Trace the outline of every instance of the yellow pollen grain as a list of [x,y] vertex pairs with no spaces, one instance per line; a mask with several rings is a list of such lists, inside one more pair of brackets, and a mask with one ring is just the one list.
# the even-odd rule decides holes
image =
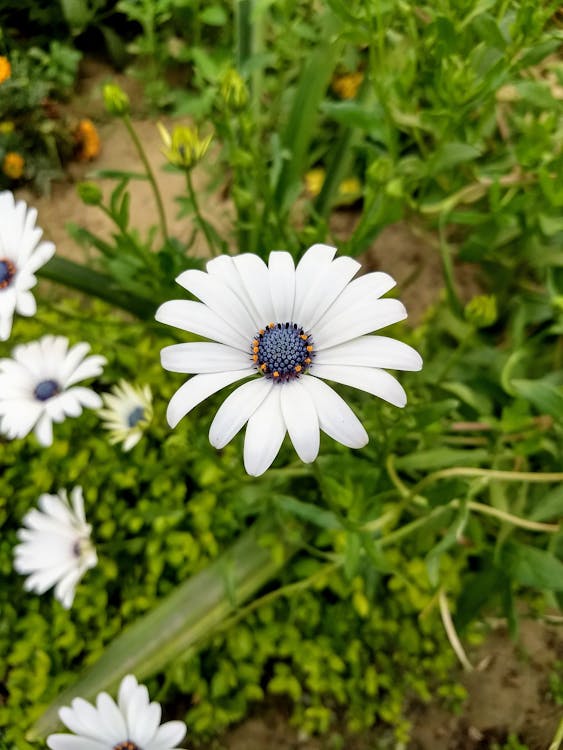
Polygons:
[[312,359],[308,357],[304,359],[305,363],[306,364],[310,364],[312,360],[310,360]]
[[260,370],[265,371],[266,371],[267,367],[266,363],[262,363],[260,366]]
[[297,365],[296,367],[295,365],[295,370],[296,372],[300,372],[302,368],[301,365]]
[[273,377],[276,378],[280,377],[279,376],[279,372],[278,371],[274,371],[273,373]]
[[312,352],[313,351],[313,347],[314,346],[310,345],[306,347],[306,349],[308,352]]
[[253,361],[256,362],[257,362],[258,358],[258,355],[256,354],[255,353],[252,357]]
[[309,335],[304,334],[301,334],[300,337],[302,340],[307,340],[308,336]]

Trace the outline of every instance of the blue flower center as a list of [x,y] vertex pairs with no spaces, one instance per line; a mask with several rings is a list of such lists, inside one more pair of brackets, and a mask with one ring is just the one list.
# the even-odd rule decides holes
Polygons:
[[271,323],[258,332],[251,345],[252,358],[258,371],[268,378],[278,382],[285,382],[297,378],[306,371],[312,362],[313,354],[313,345],[311,336],[295,323],[291,322]]
[[50,380],[41,381],[36,387],[34,391],[35,398],[41,401],[45,401],[51,398],[56,395],[60,392],[59,384],[55,380],[49,379]]
[[128,427],[132,428],[136,426],[139,422],[145,418],[145,410],[140,406],[136,406],[130,413],[127,418]]
[[15,265],[9,260],[5,258],[0,259],[0,290],[6,288],[10,283],[16,272]]

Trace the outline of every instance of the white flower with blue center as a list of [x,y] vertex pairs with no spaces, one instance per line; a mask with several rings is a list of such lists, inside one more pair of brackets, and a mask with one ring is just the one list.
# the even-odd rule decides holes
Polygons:
[[102,398],[105,408],[98,413],[104,422],[104,427],[110,431],[110,440],[111,444],[123,443],[123,450],[127,452],[139,442],[150,422],[153,414],[151,388],[147,385],[136,387],[123,380],[117,385],[113,386],[111,393],[102,394]]
[[24,201],[15,202],[13,194],[9,191],[2,191],[0,195],[0,340],[5,341],[10,337],[14,312],[24,316],[33,316],[36,311],[36,304],[33,295],[29,290],[35,286],[37,280],[34,273],[55,254],[54,243],[45,241],[41,242],[42,230],[35,226],[37,215],[36,209],[27,207]]
[[67,417],[78,417],[82,412],[83,407],[98,409],[102,404],[100,397],[91,389],[77,385],[80,381],[100,375],[107,360],[101,355],[86,356],[91,346],[86,343],[79,343],[69,349],[69,341],[66,337],[47,335],[36,341],[16,346],[12,352],[12,358],[0,358],[0,432],[10,439],[23,438],[33,429],[40,445],[47,446],[52,445],[53,435],[52,424],[61,422]]
[[47,739],[47,745],[52,750],[182,750],[176,746],[183,740],[186,733],[186,726],[184,722],[176,720],[161,724],[161,705],[156,702],[151,702],[146,686],[139,684],[133,675],[126,675],[120,684],[117,703],[105,692],[98,694],[95,706],[81,698],[75,698],[69,707],[64,707],[59,710],[60,719],[74,734],[52,734]]
[[307,463],[315,460],[319,452],[320,430],[346,446],[359,449],[367,444],[368,436],[362,424],[342,398],[323,381],[329,380],[363,390],[402,408],[406,403],[406,393],[397,380],[383,369],[418,370],[423,366],[420,355],[405,343],[383,336],[366,335],[408,317],[403,304],[395,299],[381,299],[396,283],[387,273],[375,272],[354,279],[361,266],[356,260],[346,256],[334,259],[336,249],[318,243],[307,250],[296,267],[288,252],[270,252],[268,265],[254,254],[217,257],[207,263],[207,272],[187,269],[176,281],[201,301],[175,300],[162,304],[155,319],[211,340],[166,346],[161,353],[162,367],[171,371],[194,375],[172,396],[166,415],[172,428],[199,403],[217,391],[243,379],[253,378],[233,391],[221,405],[210,427],[209,440],[218,449],[224,447],[247,422],[244,449],[244,465],[249,474],[260,475],[273,463],[287,431],[300,459]]
[[24,584],[25,589],[41,595],[55,585],[54,595],[65,608],[70,608],[74,599],[76,585],[86,571],[97,564],[97,555],[90,540],[91,526],[86,523],[82,488],[78,486],[72,489],[70,503],[65,490],[60,490],[57,495],[42,494],[38,499],[39,510],[33,508],[23,517],[23,528],[18,531],[19,544],[14,549],[14,569],[19,573],[28,576]]

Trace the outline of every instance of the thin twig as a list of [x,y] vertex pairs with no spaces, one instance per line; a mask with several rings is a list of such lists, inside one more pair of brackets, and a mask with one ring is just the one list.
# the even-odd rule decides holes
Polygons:
[[439,594],[439,601],[440,613],[446,634],[455,653],[463,667],[466,671],[470,672],[474,669],[467,656],[460,641],[455,628],[448,605],[446,595],[444,589],[440,589]]

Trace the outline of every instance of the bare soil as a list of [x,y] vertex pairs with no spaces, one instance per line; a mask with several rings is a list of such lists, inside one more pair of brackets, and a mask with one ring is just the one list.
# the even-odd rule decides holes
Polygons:
[[[412,708],[413,733],[410,750],[484,750],[504,741],[513,732],[532,750],[547,750],[563,712],[551,702],[548,692],[548,677],[555,661],[563,659],[562,629],[529,619],[523,623],[519,642],[515,645],[502,628],[492,632],[484,645],[471,659],[479,667],[471,673],[458,675],[469,696],[460,716],[455,716],[436,703]],[[56,243],[59,254],[79,261],[88,254],[70,239],[64,226],[72,221],[106,237],[111,231],[110,222],[97,208],[83,206],[76,193],[76,183],[95,170],[108,169],[139,170],[138,157],[121,123],[104,116],[99,86],[108,75],[107,69],[94,62],[84,66],[81,88],[70,106],[77,117],[91,117],[97,122],[103,146],[99,157],[93,164],[72,164],[66,181],[54,183],[50,195],[37,197],[28,190],[19,190],[19,195],[37,207],[45,235]],[[366,270],[383,269],[395,277],[413,323],[419,322],[430,305],[438,301],[442,293],[442,275],[439,255],[434,238],[404,223],[399,223],[385,229],[363,259]],[[279,706],[265,709],[229,732],[211,747],[232,750],[331,750],[336,746],[330,738],[306,738],[290,726],[285,712]],[[154,120],[137,115],[135,126],[158,179],[164,200],[170,234],[184,241],[189,237],[191,228],[187,219],[179,219],[175,198],[184,191],[182,176],[163,170],[162,144]],[[151,187],[144,181],[132,181],[131,186],[133,226],[143,235],[157,222]],[[202,209],[221,231],[228,232],[230,211],[229,203],[217,192],[207,197]],[[348,738],[345,743],[346,750],[375,750],[389,746],[389,731],[377,729],[362,737]],[[480,290],[473,266],[456,265],[456,279],[465,300]],[[332,225],[336,237],[353,231],[357,216],[352,210],[335,213]],[[129,78],[117,76],[121,85],[128,90],[133,102],[141,100],[139,86]],[[196,186],[204,195],[208,178],[200,169],[195,176]],[[102,183],[104,191],[109,191],[114,183],[106,179]],[[203,247],[197,246],[196,251],[204,254]]]

